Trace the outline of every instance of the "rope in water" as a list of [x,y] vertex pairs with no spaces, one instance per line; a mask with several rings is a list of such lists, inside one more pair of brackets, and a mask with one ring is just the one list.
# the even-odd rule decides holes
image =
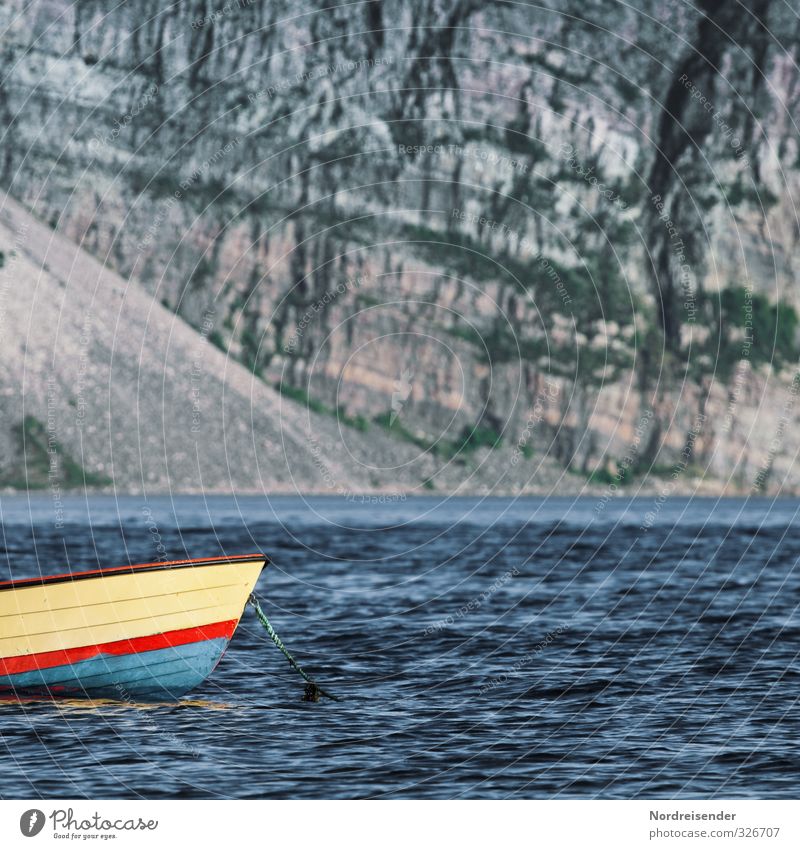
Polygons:
[[301,676],[307,683],[303,700],[310,701],[318,701],[320,696],[324,696],[334,701],[340,701],[337,697],[327,692],[316,683],[298,664],[286,648],[264,613],[255,595],[251,593],[248,602],[253,608],[257,616],[275,645],[284,655],[290,664]]

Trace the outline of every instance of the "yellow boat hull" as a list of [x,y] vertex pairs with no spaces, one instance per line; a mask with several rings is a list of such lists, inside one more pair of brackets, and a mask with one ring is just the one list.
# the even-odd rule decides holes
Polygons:
[[0,692],[119,698],[174,698],[194,688],[212,672],[226,648],[267,559],[262,554],[151,564],[0,583]]

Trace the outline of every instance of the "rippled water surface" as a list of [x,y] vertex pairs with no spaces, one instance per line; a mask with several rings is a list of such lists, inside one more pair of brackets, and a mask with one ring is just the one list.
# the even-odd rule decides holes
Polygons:
[[21,577],[105,565],[262,550],[274,559],[257,587],[266,611],[287,646],[321,683],[344,698],[340,703],[303,704],[300,682],[248,610],[221,664],[204,686],[177,704],[150,705],[68,702],[0,702],[0,797],[634,797],[645,796],[796,797],[800,772],[800,592],[798,506],[794,501],[621,501],[429,499],[366,505],[341,500],[186,498],[105,499],[67,501],[62,517],[48,499],[2,498],[2,577]]

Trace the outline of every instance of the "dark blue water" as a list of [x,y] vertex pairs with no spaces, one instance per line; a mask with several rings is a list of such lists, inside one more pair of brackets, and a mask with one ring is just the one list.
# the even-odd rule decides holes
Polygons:
[[384,505],[329,500],[195,498],[148,500],[107,498],[68,502],[63,518],[48,499],[2,498],[2,577],[20,577],[96,566],[262,549],[274,559],[257,588],[272,622],[296,658],[344,701],[303,704],[301,684],[248,610],[222,663],[202,688],[178,704],[0,703],[0,797],[14,797],[622,797],[796,797],[800,772],[800,523],[796,501],[613,501],[601,508],[596,500],[413,499]]

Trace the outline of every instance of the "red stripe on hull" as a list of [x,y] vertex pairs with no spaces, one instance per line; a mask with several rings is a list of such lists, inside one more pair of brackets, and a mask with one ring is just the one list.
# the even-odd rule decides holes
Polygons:
[[231,639],[239,620],[230,620],[193,628],[176,630],[153,635],[75,648],[4,658],[0,658],[0,675],[8,675],[69,664],[101,655],[121,655],[132,654],[224,637]]

